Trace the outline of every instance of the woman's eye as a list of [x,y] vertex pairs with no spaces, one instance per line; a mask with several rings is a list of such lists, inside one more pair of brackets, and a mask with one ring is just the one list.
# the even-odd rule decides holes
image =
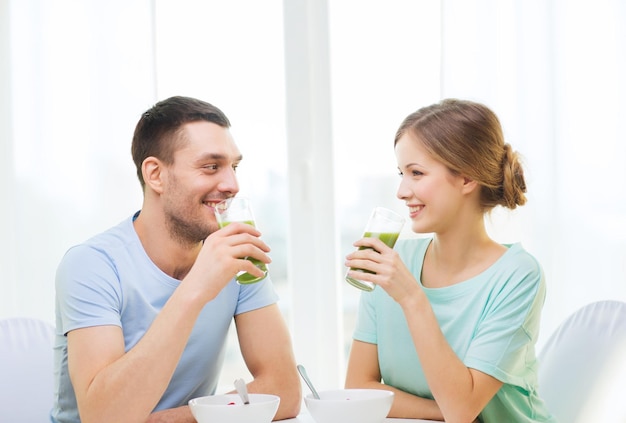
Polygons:
[[[417,170],[411,170],[410,173],[410,175],[415,177],[416,176],[422,176],[423,174],[423,173]],[[400,171],[398,171],[398,175],[401,177],[404,176],[404,172]]]

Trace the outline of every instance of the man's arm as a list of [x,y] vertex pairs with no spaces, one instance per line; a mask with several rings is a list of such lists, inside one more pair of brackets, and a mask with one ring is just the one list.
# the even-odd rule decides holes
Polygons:
[[145,423],[197,423],[196,419],[194,418],[188,405],[184,405],[176,408],[169,409],[153,412]]
[[243,358],[254,380],[248,384],[248,388],[251,393],[264,393],[278,395],[281,399],[279,407],[274,420],[280,420],[294,417],[299,413],[301,405],[301,385],[298,375],[290,336],[282,315],[277,305],[272,305],[238,315],[235,319],[240,346]]
[[74,330],[68,333],[68,368],[76,396],[82,422],[145,422],[148,415],[152,412],[168,385],[180,358],[203,302],[184,297],[184,290],[178,289],[170,299],[144,336],[128,353],[124,353],[124,340],[121,328],[116,326],[97,326]]
[[190,271],[171,296],[138,343],[125,354],[123,331],[119,326],[93,326],[70,331],[67,336],[68,346],[68,367],[82,423],[105,422],[145,422],[165,391],[177,366],[199,314],[206,303],[216,297],[238,270],[260,272],[252,263],[239,257],[252,256],[267,263],[268,259],[264,252],[270,249],[258,238],[259,234],[254,227],[244,224],[232,224],[214,233],[206,239],[198,257]]

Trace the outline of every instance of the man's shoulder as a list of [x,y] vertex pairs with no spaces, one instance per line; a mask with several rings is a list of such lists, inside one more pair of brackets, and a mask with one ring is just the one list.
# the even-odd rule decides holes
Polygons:
[[93,247],[105,245],[113,245],[122,243],[126,243],[130,240],[133,240],[136,236],[132,222],[132,218],[130,217],[120,222],[116,225],[105,230],[89,238],[80,244],[81,245],[89,246]]
[[66,255],[82,255],[88,252],[96,252],[103,253],[107,255],[112,254],[116,251],[127,249],[129,245],[134,244],[137,238],[132,222],[132,218],[130,217],[115,225],[106,230],[91,237],[84,241],[69,248]]

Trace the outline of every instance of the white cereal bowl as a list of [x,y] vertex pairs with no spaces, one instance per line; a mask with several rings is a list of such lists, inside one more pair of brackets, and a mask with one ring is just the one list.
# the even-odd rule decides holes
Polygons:
[[384,421],[391,407],[395,393],[386,390],[368,389],[340,389],[338,390],[330,390],[318,392],[320,399],[315,399],[312,394],[305,396],[304,399],[308,412],[316,423],[344,423],[348,422],[369,423],[380,423]]
[[257,394],[249,393],[249,404],[244,405],[238,394],[230,394],[206,396],[192,399],[188,403],[191,412],[198,423],[270,423],[274,417],[278,409],[280,397],[274,395],[264,394]]

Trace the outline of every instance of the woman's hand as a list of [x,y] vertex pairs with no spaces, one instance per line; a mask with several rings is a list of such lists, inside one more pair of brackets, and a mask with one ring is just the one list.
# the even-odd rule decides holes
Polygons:
[[410,272],[400,258],[399,254],[380,240],[376,238],[367,237],[356,241],[353,245],[359,249],[346,256],[345,265],[350,268],[367,270],[374,273],[361,272],[357,270],[350,270],[348,275],[357,279],[371,282],[381,287],[397,302],[403,307],[417,299],[421,298],[423,294],[415,278]]

